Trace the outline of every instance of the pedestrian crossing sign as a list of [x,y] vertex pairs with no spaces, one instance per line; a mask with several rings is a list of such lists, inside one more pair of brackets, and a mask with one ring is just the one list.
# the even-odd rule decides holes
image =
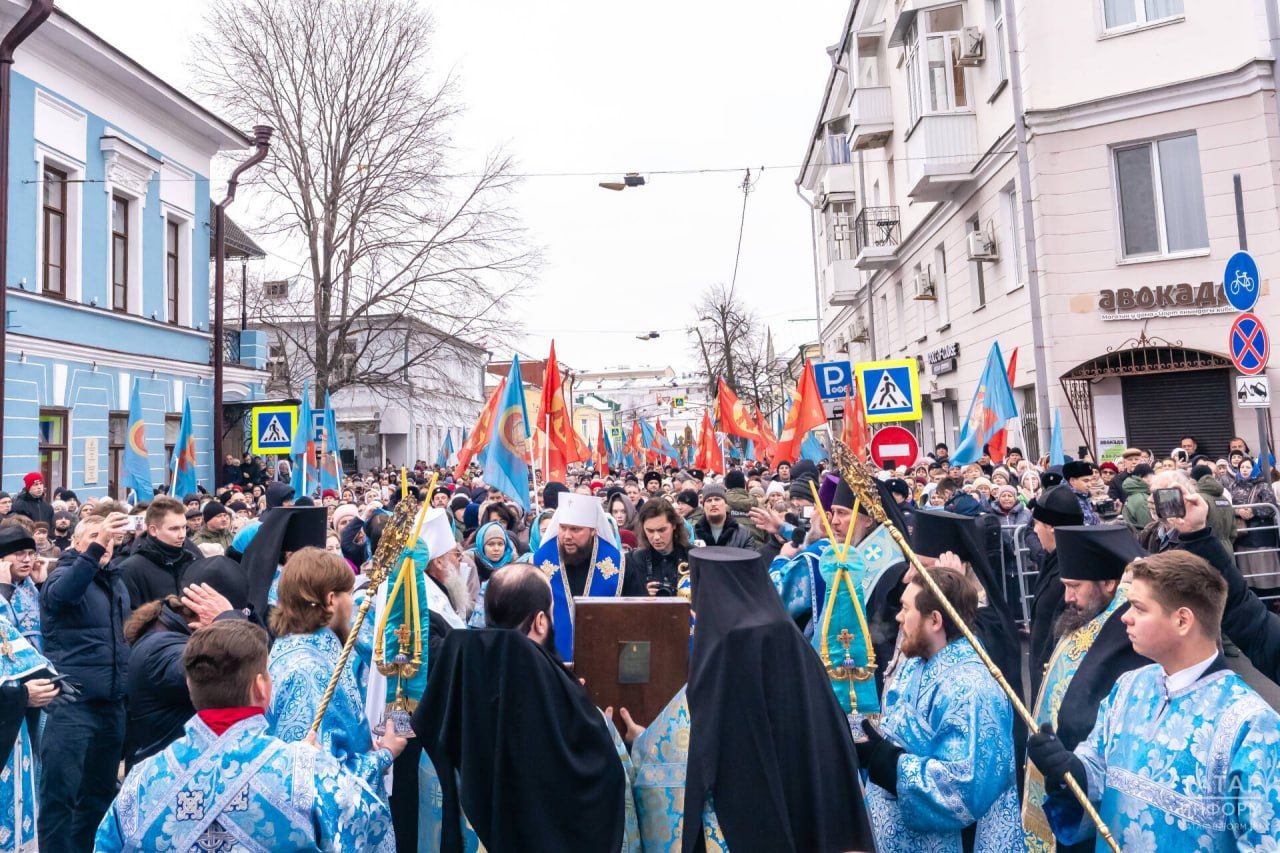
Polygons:
[[876,423],[921,420],[922,413],[917,361],[913,359],[898,359],[858,363],[854,366],[868,423]]
[[293,441],[293,435],[297,417],[297,407],[286,405],[253,407],[250,417],[251,431],[251,450],[253,454],[265,455],[290,453]]

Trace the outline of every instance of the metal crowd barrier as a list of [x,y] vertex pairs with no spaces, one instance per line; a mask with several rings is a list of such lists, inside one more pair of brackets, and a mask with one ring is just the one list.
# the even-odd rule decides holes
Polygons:
[[[1275,588],[1280,590],[1280,546],[1242,549],[1233,547],[1237,565],[1246,581],[1252,589],[1256,586],[1264,589]],[[1237,538],[1245,534],[1269,532],[1280,536],[1280,512],[1275,504],[1265,503],[1232,505],[1233,515],[1235,509],[1246,508],[1253,510],[1263,508],[1271,510],[1273,514],[1273,523],[1237,531]],[[1246,572],[1240,557],[1254,554],[1278,554],[1272,560],[1272,566],[1270,570]],[[1280,599],[1280,591],[1265,595],[1258,595],[1263,600]],[[1262,578],[1268,578],[1266,582],[1259,581]]]
[[[1026,537],[1031,528],[1029,524],[1021,524],[1013,528],[1012,539],[1015,564],[1014,569],[1018,586],[1019,610],[1022,618],[1018,620],[1020,627],[1025,628],[1029,627],[1032,596],[1031,590],[1035,587],[1031,580],[1039,574],[1038,568],[1030,556],[1030,550],[1026,544]],[[1002,577],[1007,577],[1006,556],[1005,548],[1001,548],[1001,563]],[[1002,528],[1002,537],[1006,528]]]

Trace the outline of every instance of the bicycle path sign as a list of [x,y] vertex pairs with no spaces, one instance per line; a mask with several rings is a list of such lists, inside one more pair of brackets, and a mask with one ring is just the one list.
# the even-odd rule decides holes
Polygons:
[[1249,376],[1260,374],[1266,367],[1269,357],[1269,336],[1259,317],[1255,314],[1246,312],[1238,316],[1231,326],[1229,337],[1229,343],[1232,361],[1240,372]]
[[1223,280],[1224,292],[1228,301],[1237,311],[1246,312],[1251,311],[1260,296],[1260,279],[1257,264],[1247,251],[1238,251],[1230,257],[1225,267]]

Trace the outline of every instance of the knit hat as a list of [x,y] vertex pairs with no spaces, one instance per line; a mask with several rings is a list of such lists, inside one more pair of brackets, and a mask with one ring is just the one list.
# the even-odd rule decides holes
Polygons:
[[29,489],[37,482],[43,483],[44,479],[41,473],[32,471],[23,477],[24,488]]
[[358,517],[358,508],[353,504],[341,504],[334,509],[331,520],[332,527],[336,530],[341,526],[342,520],[348,517]]
[[732,489],[745,489],[746,485],[746,478],[742,471],[738,469],[734,469],[725,474],[723,481],[725,490]]
[[185,494],[181,501],[185,504],[195,502],[199,502],[201,498],[200,494],[194,492]]
[[724,485],[713,483],[704,486],[701,492],[703,501],[709,498],[716,498],[725,499],[727,491]]
[[221,503],[215,500],[211,500],[204,505],[202,512],[203,523],[207,525],[212,519],[219,515],[228,513],[227,508]]
[[1118,466],[1116,466],[1114,462],[1107,461],[1102,463],[1099,467],[1099,471],[1106,471],[1108,470],[1114,473],[1118,473]]
[[338,496],[336,491],[332,489],[324,489],[321,494],[321,499],[333,498],[337,498]]
[[676,501],[697,509],[698,505],[698,492],[692,489],[686,489],[679,492],[676,497]]

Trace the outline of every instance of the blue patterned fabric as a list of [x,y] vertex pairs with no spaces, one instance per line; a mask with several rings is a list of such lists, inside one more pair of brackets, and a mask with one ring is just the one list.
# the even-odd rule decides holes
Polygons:
[[[681,850],[683,828],[684,802],[690,735],[690,719],[685,687],[682,688],[632,746],[629,773],[631,779],[640,841],[644,853],[664,853]],[[709,796],[703,822],[707,852],[728,851]]]
[[186,724],[186,736],[134,768],[99,827],[95,841],[95,851],[174,851],[178,853],[321,851],[395,851],[394,837],[388,808],[361,779],[341,768],[332,756],[305,743],[288,744],[266,733],[267,721],[259,715],[233,725],[219,737],[196,716]]
[[[553,623],[556,627],[556,651],[567,664],[573,661],[573,642],[574,598],[569,589],[567,576],[561,567],[558,540],[553,537],[538,548],[532,561],[551,583],[553,595]],[[618,597],[623,589],[625,566],[619,550],[611,543],[596,534],[591,568],[587,578],[584,597]]]
[[[1280,841],[1280,717],[1236,673],[1214,666],[1190,686],[1168,693],[1162,668],[1154,664],[1123,674],[1099,709],[1098,720],[1088,739],[1074,750],[1086,767],[1089,797],[1124,851],[1275,851]],[[1077,803],[1054,796],[1045,800],[1045,812],[1058,840],[1076,844],[1097,834]],[[1099,836],[1096,850],[1108,849]]]
[[974,853],[1007,853],[1025,850],[1014,768],[1011,706],[969,642],[958,637],[929,659],[906,658],[885,694],[882,727],[885,736],[905,750],[898,763],[897,791],[890,792],[870,782],[867,786],[868,808],[880,853],[961,853],[963,828],[976,823]]
[[[267,717],[271,727],[271,734],[287,742],[302,741],[308,733],[341,651],[341,644],[332,630],[326,626],[311,634],[293,634],[278,638],[271,648],[268,663],[273,695]],[[318,740],[322,749],[335,757],[344,767],[357,775],[375,791],[384,792],[382,776],[393,761],[389,751],[374,748],[364,708],[364,698],[358,684],[354,656],[348,660],[318,733]]]
[[[38,809],[35,788],[36,759],[33,753],[28,724],[25,718],[20,725],[16,741],[6,764],[0,768],[0,851],[16,851],[20,853],[33,853],[37,850],[36,827]],[[21,680],[43,669],[54,671],[52,666],[5,616],[0,616],[0,684]]]
[[38,652],[43,652],[43,637],[41,631],[41,622],[38,589],[29,576],[14,585],[14,593],[12,599],[7,601],[0,595],[0,619],[6,619],[17,627],[19,631]]

